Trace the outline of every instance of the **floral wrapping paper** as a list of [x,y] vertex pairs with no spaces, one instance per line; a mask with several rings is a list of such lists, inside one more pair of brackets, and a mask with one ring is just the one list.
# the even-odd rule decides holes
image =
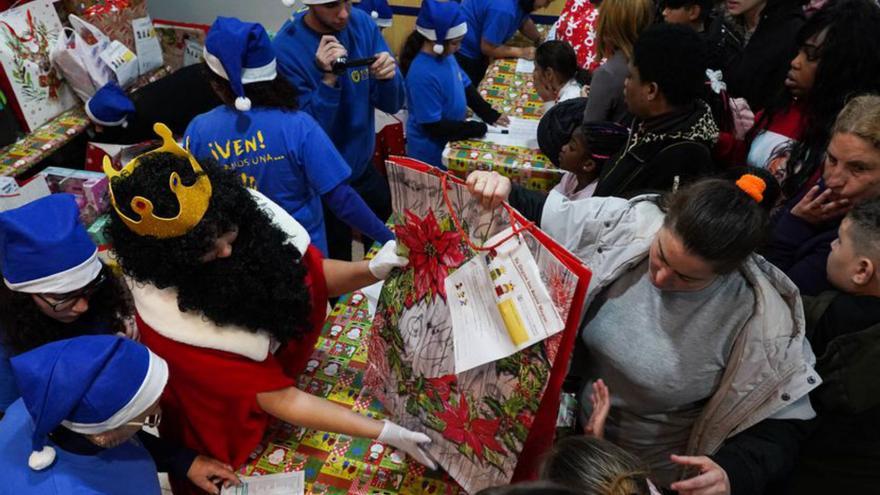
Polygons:
[[[305,471],[306,493],[335,495],[344,494],[394,494],[465,495],[464,491],[444,472],[431,472],[399,451],[373,440],[310,430],[276,421],[267,432],[263,441],[239,473],[243,475],[256,475],[295,471]],[[329,315],[305,372],[299,378],[298,387],[315,395],[324,397],[362,414],[379,419],[387,417],[382,404],[373,398],[364,387],[364,372],[366,368],[372,331],[366,298],[359,291],[340,299]]]
[[[389,162],[388,171],[394,205],[393,226],[400,247],[407,252],[410,264],[385,281],[374,320],[368,352],[369,366],[363,383],[386,407],[395,421],[407,428],[427,434],[433,441],[425,450],[469,493],[511,482],[548,384],[563,332],[509,357],[456,375],[454,371],[454,346],[451,321],[444,288],[445,278],[477,253],[465,242],[443,200],[442,184],[439,177]],[[534,255],[542,277],[563,320],[567,319],[579,279],[529,233],[524,232],[522,238]],[[478,205],[463,185],[448,183],[451,208],[475,245],[506,228],[509,222]],[[529,451],[526,455],[537,456],[540,452]]]
[[[553,166],[549,159],[538,150],[514,146],[503,146],[483,141],[470,140],[451,142],[444,151],[444,162],[449,170],[463,179],[473,170],[494,170],[510,178],[512,182],[534,190],[549,191],[560,181],[563,172]],[[543,113],[543,103],[535,90],[532,75],[527,73],[516,73],[517,60],[499,59],[492,64],[479,88],[481,95],[497,110],[513,116],[529,119],[540,119]]]

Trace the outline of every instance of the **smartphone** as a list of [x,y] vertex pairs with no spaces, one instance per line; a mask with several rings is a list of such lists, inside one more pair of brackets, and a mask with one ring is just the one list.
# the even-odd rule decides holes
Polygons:
[[374,56],[373,57],[351,60],[346,60],[345,62],[337,61],[332,64],[332,69],[335,74],[340,74],[346,71],[347,69],[355,67],[367,66],[371,65],[376,61],[378,57]]

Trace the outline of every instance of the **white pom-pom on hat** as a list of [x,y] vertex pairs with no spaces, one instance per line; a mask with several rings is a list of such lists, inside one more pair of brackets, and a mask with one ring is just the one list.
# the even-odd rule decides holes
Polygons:
[[435,54],[440,55],[444,54],[444,48],[443,44],[437,43],[436,42],[433,46],[433,50]]
[[50,446],[45,446],[39,451],[33,451],[28,458],[28,464],[31,469],[38,471],[45,469],[52,465],[56,457],[56,452],[54,448]]
[[375,10],[371,11],[371,14],[370,14],[373,19],[378,19],[379,17],[379,13]]
[[245,112],[250,110],[252,106],[250,98],[245,97],[237,97],[235,101],[235,107],[237,110]]
[[293,7],[296,2],[296,0],[282,0],[282,4],[286,7]]

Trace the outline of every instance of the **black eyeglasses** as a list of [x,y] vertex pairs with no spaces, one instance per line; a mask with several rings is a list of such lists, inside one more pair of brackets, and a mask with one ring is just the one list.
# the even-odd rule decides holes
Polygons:
[[57,297],[38,294],[37,295],[42,301],[51,307],[54,312],[59,312],[68,309],[74,305],[79,299],[84,298],[88,299],[108,278],[103,268],[97,277],[83,288]]

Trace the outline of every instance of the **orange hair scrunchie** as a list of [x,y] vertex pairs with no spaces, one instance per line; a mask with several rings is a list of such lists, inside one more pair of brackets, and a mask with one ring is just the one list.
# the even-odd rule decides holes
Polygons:
[[757,202],[760,203],[763,201],[763,194],[766,189],[766,185],[765,181],[756,175],[748,174],[743,174],[736,182],[737,186]]

